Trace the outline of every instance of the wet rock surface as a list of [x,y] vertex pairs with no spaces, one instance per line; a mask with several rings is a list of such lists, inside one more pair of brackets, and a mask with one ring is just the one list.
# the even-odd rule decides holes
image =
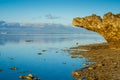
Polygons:
[[40,78],[36,77],[32,74],[29,74],[25,76],[20,76],[18,77],[22,80],[42,80]]
[[[115,50],[109,49],[108,44],[105,43],[101,44],[97,44],[82,46],[74,47],[77,49],[86,49],[90,51],[86,53],[81,52],[77,52],[76,54],[80,54],[81,56],[81,54],[87,57],[92,61],[96,62],[96,64],[92,64],[88,66],[88,67],[81,70],[77,70],[74,72],[77,72],[77,76],[78,77],[74,76],[77,80],[81,79],[82,80],[84,77],[87,80],[120,80],[120,50]],[[73,54],[75,54],[74,52]]]

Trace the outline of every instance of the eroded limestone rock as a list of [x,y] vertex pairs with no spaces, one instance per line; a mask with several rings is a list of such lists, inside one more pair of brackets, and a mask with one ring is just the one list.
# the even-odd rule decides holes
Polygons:
[[90,16],[88,16],[81,18],[78,17],[73,19],[73,22],[72,22],[74,26],[80,27],[96,32],[103,36],[108,43],[111,49],[120,49],[120,14],[114,14],[110,12],[108,13],[106,13],[103,17],[102,19],[101,17],[96,15],[97,14],[94,14]]

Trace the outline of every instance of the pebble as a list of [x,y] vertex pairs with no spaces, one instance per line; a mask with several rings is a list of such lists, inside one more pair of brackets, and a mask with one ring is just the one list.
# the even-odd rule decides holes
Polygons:
[[80,58],[83,58],[83,56],[81,55],[77,56]]
[[72,71],[72,76],[75,77],[79,76],[79,73],[75,71],[73,73]]
[[101,64],[97,64],[98,67],[101,67],[103,65]]
[[93,68],[91,67],[87,68],[90,70],[93,70]]
[[79,80],[83,80],[80,78],[76,79]]

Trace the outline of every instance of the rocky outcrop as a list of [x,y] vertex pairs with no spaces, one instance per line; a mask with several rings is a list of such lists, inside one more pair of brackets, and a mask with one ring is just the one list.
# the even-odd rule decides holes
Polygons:
[[106,13],[103,17],[102,19],[101,17],[96,15],[97,14],[94,14],[90,16],[88,16],[81,18],[78,17],[73,19],[73,22],[72,22],[74,26],[80,27],[96,32],[103,36],[108,43],[110,48],[113,49],[120,49],[120,14],[114,14],[110,12],[108,13]]

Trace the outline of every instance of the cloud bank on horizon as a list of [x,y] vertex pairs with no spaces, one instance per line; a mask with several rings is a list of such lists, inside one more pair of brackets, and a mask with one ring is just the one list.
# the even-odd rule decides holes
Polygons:
[[0,20],[2,20],[11,23],[18,23],[22,25],[25,24],[32,23],[37,25],[38,24],[42,24],[47,23],[56,24],[71,25],[71,22],[74,17],[82,17],[90,15],[94,13],[101,16],[106,13],[108,12],[112,12],[115,13],[115,14],[120,12],[120,8],[119,3],[120,5],[120,0],[0,0]]
[[26,34],[77,34],[82,33],[89,34],[93,34],[93,32],[85,30],[85,29],[74,27],[70,27],[72,26],[66,27],[66,26],[62,24],[58,24],[46,23],[41,23],[43,24],[37,23],[38,24],[34,23],[29,23],[23,24],[25,23],[21,24],[23,23],[8,23],[4,21],[0,21],[0,35],[5,34],[3,33],[10,35],[15,35],[19,34],[17,35],[21,34],[19,35]]
[[13,28],[17,27],[15,28],[22,27],[41,27],[39,28],[46,27],[50,27],[48,26],[52,27],[50,26],[55,27],[61,27],[59,26],[63,27],[67,27],[65,26],[73,27],[70,25],[65,25],[61,24],[49,23],[16,23],[18,22],[9,23],[4,21],[0,21],[0,28],[11,28],[15,27]]

